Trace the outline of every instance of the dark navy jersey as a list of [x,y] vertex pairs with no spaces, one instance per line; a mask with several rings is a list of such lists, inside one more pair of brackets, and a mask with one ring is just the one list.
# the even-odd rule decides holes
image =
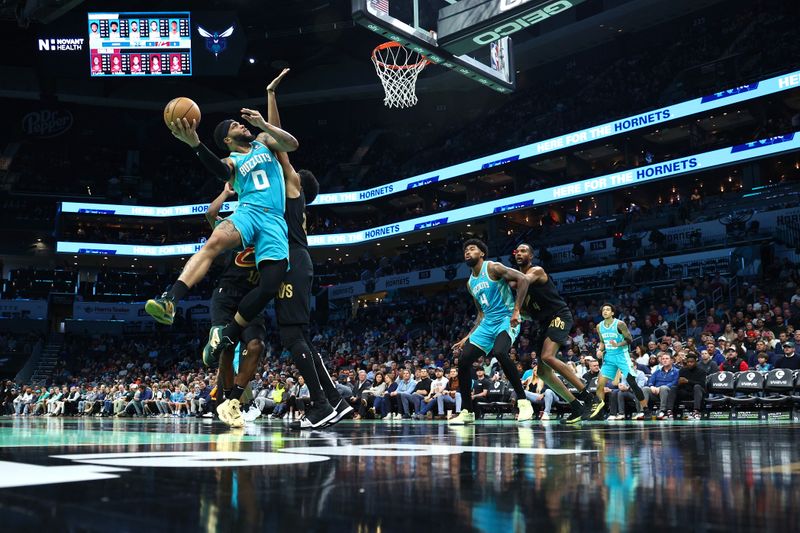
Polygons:
[[284,215],[288,229],[288,238],[290,247],[298,247],[308,248],[306,229],[306,200],[303,192],[301,190],[299,198],[286,198],[285,212]]
[[239,251],[234,250],[229,252],[224,269],[218,281],[218,287],[242,291],[248,291],[258,285],[260,275],[256,267],[255,259],[254,248],[251,246]]

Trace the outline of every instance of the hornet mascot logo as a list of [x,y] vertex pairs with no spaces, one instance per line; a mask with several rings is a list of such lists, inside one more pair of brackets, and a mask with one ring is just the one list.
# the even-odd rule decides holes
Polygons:
[[217,57],[221,53],[226,49],[227,43],[227,38],[231,36],[234,31],[234,27],[232,26],[220,33],[216,32],[209,32],[198,25],[198,31],[200,35],[206,39],[206,48]]

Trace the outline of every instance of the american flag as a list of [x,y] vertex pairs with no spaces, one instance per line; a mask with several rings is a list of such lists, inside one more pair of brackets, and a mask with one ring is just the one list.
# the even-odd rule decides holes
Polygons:
[[389,12],[389,0],[371,0],[372,7],[386,14],[390,13]]

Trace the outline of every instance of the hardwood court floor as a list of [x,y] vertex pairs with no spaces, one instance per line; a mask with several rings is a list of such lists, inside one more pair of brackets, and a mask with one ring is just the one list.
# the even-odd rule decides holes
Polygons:
[[279,421],[259,421],[236,433],[216,421],[188,419],[28,419],[4,417],[0,419],[0,522],[4,531],[26,532],[95,531],[274,531],[365,532],[436,531],[535,532],[598,531],[800,531],[800,425],[787,421],[597,422],[569,428],[554,422],[521,426],[512,421],[483,421],[465,428],[449,428],[442,422],[342,422],[329,430],[295,433]]

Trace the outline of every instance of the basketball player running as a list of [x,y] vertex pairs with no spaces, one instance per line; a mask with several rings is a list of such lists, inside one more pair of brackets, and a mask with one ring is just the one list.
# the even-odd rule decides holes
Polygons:
[[601,347],[604,351],[603,364],[598,378],[596,394],[598,401],[590,412],[584,414],[584,419],[595,420],[601,418],[605,394],[604,389],[608,380],[614,380],[619,370],[637,399],[641,403],[645,403],[645,397],[643,392],[636,382],[636,375],[631,365],[628,346],[632,345],[632,337],[625,322],[614,317],[615,309],[613,305],[606,303],[601,308],[603,319],[597,326],[597,331],[602,343]]
[[[567,364],[557,358],[557,352],[567,339],[573,324],[572,315],[566,303],[558,293],[553,281],[541,267],[532,265],[533,249],[529,244],[520,244],[514,252],[514,257],[519,269],[525,276],[528,282],[527,295],[524,299],[523,312],[526,317],[536,321],[539,326],[539,333],[533,344],[533,349],[539,356],[538,374],[549,387],[570,405],[572,411],[570,416],[561,422],[572,424],[581,421],[586,409],[584,403],[592,404],[593,398],[580,378]],[[553,373],[557,372],[571,383],[579,391],[577,399]]]
[[[240,350],[239,372],[234,376],[234,346],[226,348],[220,355],[218,360],[212,357],[212,353],[219,341],[219,334],[225,325],[233,319],[242,297],[258,285],[260,276],[255,263],[254,251],[251,246],[242,251],[229,251],[225,267],[212,294],[211,303],[211,316],[212,326],[209,333],[209,340],[203,350],[203,360],[206,366],[213,367],[219,362],[217,381],[219,390],[225,398],[217,407],[217,412],[221,420],[230,427],[244,427],[244,420],[241,413],[240,399],[244,391],[249,385],[249,379],[255,372],[264,350],[265,328],[263,314],[259,314],[242,332],[239,338],[244,348]],[[226,181],[223,191],[209,206],[206,217],[213,229],[225,220],[218,216],[223,204],[236,193],[230,184]],[[232,395],[235,388],[238,395]]]
[[190,259],[175,284],[159,298],[148,300],[144,309],[160,323],[171,324],[174,318],[175,306],[195,284],[204,277],[215,257],[222,251],[254,244],[257,267],[260,275],[259,285],[244,296],[234,317],[220,333],[220,341],[212,352],[215,359],[238,338],[243,328],[258,316],[272,298],[276,295],[288,267],[288,231],[284,217],[285,189],[283,172],[274,152],[289,152],[297,149],[299,143],[292,135],[267,123],[258,111],[245,108],[241,110],[244,120],[263,131],[255,137],[245,125],[230,119],[221,122],[215,127],[214,138],[218,147],[231,151],[227,158],[220,160],[200,141],[196,131],[197,123],[182,119],[169,125],[174,136],[194,149],[203,164],[215,176],[224,181],[231,181],[239,197],[239,206],[234,214],[225,219],[215,228],[206,244]]
[[[465,261],[472,271],[466,287],[474,299],[478,312],[476,322],[467,336],[452,347],[455,354],[460,353],[458,368],[459,372],[459,385],[462,402],[462,409],[459,415],[447,421],[452,425],[462,425],[474,422],[474,414],[472,410],[471,389],[472,381],[471,376],[472,364],[484,354],[496,357],[516,394],[519,412],[518,421],[525,421],[533,419],[533,411],[530,401],[526,399],[518,371],[508,354],[519,332],[520,312],[528,286],[528,281],[524,275],[499,263],[486,260],[489,248],[480,239],[469,239],[464,244]],[[516,301],[512,295],[509,282],[515,282],[517,289]]]
[[[306,214],[306,205],[313,202],[319,191],[319,183],[309,170],[295,170],[285,152],[276,152],[285,177],[286,189],[286,205],[285,214],[289,238],[289,261],[291,266],[278,293],[276,304],[276,315],[282,345],[290,351],[293,362],[303,377],[308,387],[313,407],[307,410],[303,418],[290,424],[291,429],[313,429],[336,423],[353,410],[337,391],[318,352],[311,347],[309,324],[311,292],[314,273],[305,230]],[[284,69],[267,87],[268,122],[277,127],[281,126],[275,90],[290,69]]]

